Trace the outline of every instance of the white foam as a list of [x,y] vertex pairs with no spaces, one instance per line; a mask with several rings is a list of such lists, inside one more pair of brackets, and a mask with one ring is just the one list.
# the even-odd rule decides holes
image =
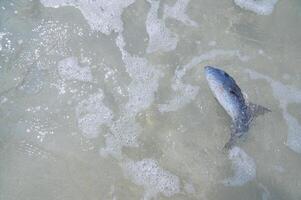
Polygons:
[[[47,20],[42,19],[40,23],[33,30],[33,32],[37,33],[39,37],[37,38],[39,39],[33,39],[32,42],[37,45],[32,51],[33,51],[33,53],[28,55],[28,59],[32,61],[32,57],[37,58],[35,59],[40,59],[41,56],[46,58],[48,57],[43,55],[47,52],[47,55],[57,56],[59,57],[64,56],[68,57],[70,50],[70,46],[68,45],[68,41],[69,41],[72,34],[73,34],[70,29],[70,25],[66,24],[67,23],[63,24],[59,21]],[[80,32],[81,30],[80,28],[76,27],[72,27],[72,31]]]
[[146,59],[141,57],[133,56],[124,49],[125,45],[125,41],[121,33],[116,39],[116,45],[120,50],[122,55],[122,59],[125,65],[126,71],[129,75],[132,80],[128,87],[128,95],[129,99],[127,103],[121,107],[121,115],[119,119],[114,122],[110,129],[110,133],[106,135],[105,147],[100,150],[101,155],[111,155],[117,158],[122,158],[122,147],[138,147],[138,136],[141,130],[140,126],[135,120],[136,115],[140,112],[146,109],[153,103],[154,99],[154,93],[158,90],[159,84],[159,80],[163,75],[162,71],[149,64]]
[[8,98],[2,95],[0,97],[0,105],[5,104],[7,101],[8,103]]
[[146,29],[149,36],[149,43],[147,48],[147,52],[150,53],[158,51],[163,51],[165,52],[170,51],[175,49],[177,45],[178,39],[177,35],[173,34],[166,26],[164,20],[158,18],[158,13],[160,1],[154,0],[147,0],[151,5],[151,7],[147,16],[146,23]]
[[251,78],[256,79],[263,79],[269,82],[272,88],[274,96],[279,100],[280,106],[282,110],[283,116],[288,126],[288,129],[287,144],[289,148],[298,153],[301,153],[301,126],[297,119],[288,112],[287,108],[289,103],[300,103],[301,101],[301,90],[298,89],[293,86],[289,86],[285,85],[278,81],[276,81],[269,77],[249,69],[245,70],[250,76]]
[[286,171],[284,167],[280,165],[274,165],[273,168],[276,172],[280,173],[284,173]]
[[[13,44],[12,33],[8,32],[0,32],[0,53],[2,50],[4,54],[5,53],[11,54],[15,52],[15,45]],[[4,62],[8,62],[9,58],[9,56],[5,56],[2,58]]]
[[144,187],[145,191],[144,196],[144,200],[156,198],[156,196],[160,193],[167,197],[170,197],[180,192],[180,181],[178,177],[170,172],[163,169],[159,166],[157,161],[150,159],[145,159],[136,162],[134,161],[129,161],[125,163],[124,167],[124,171],[127,176],[136,184]]
[[130,112],[136,114],[141,111],[149,107],[154,100],[154,94],[157,90],[159,86],[159,78],[163,76],[163,74],[161,71],[154,68],[148,64],[146,59],[137,57],[128,56],[123,59],[126,65],[126,70],[132,79],[132,80],[129,86],[128,85],[129,100],[125,108],[126,112]]
[[160,104],[159,107],[160,112],[168,112],[175,111],[183,107],[193,101],[197,95],[199,91],[199,86],[194,86],[189,84],[183,83],[182,77],[183,78],[184,77],[186,73],[194,67],[205,61],[212,60],[219,56],[230,57],[237,57],[242,61],[244,61],[248,60],[248,56],[243,56],[239,51],[235,50],[227,50],[215,49],[217,50],[212,50],[208,52],[194,58],[187,64],[183,66],[177,68],[175,72],[175,75],[172,80],[172,88],[175,93],[173,97],[164,104]]
[[262,198],[260,199],[264,200],[268,200],[271,199],[271,195],[266,186],[265,186],[261,183],[258,184],[259,186],[262,190]]
[[[25,125],[27,128],[26,127],[26,132],[29,133],[29,132],[33,135],[35,135],[37,139],[41,142],[43,142],[46,136],[54,134],[54,129],[55,131],[56,127],[52,125],[51,127],[50,125],[50,121],[49,119],[45,120],[41,120],[40,118],[35,118],[35,116],[32,120],[28,121],[29,120],[24,120]],[[22,121],[19,122],[23,123]]]
[[287,110],[283,112],[284,117],[288,125],[289,130],[289,133],[287,137],[287,144],[289,147],[289,148],[298,153],[301,153],[301,126],[297,119],[287,112]]
[[87,82],[91,82],[92,80],[92,74],[91,70],[89,66],[80,66],[77,58],[75,57],[68,57],[58,62],[58,66],[57,66],[60,77],[66,80],[75,80]]
[[186,11],[187,6],[190,1],[191,0],[177,0],[177,2],[172,6],[168,6],[167,4],[164,8],[164,16],[163,18],[165,19],[169,17],[169,18],[173,18],[189,26],[192,26],[197,27],[198,25],[197,23],[189,18],[189,16],[187,16]]
[[248,182],[252,180],[256,177],[256,166],[254,160],[249,156],[241,149],[238,147],[233,147],[229,152],[228,156],[232,163],[232,168],[234,171],[234,176],[223,180],[224,185],[229,186],[241,186]]
[[136,1],[134,0],[99,0],[95,1],[87,0],[40,0],[42,4],[46,7],[50,7],[57,8],[63,6],[72,6],[78,8],[81,12],[85,19],[86,19],[92,30],[99,31],[105,34],[109,34],[113,31],[117,32],[121,32],[123,29],[123,23],[121,19],[122,14],[124,9]]
[[131,113],[135,116],[139,112],[149,107],[154,100],[154,94],[157,90],[159,86],[159,79],[163,76],[163,72],[155,67],[150,65],[146,59],[137,56],[133,56],[127,52],[124,48],[125,44],[123,36],[120,34],[116,39],[116,43],[120,50],[122,54],[122,59],[125,64],[126,72],[128,73],[132,80],[129,86],[128,85],[129,100],[125,107],[125,112]]
[[44,75],[42,71],[35,66],[33,67],[32,67],[24,78],[22,84],[19,88],[21,90],[25,93],[28,94],[36,94],[41,91],[42,88],[44,84]]
[[125,147],[138,147],[138,136],[141,130],[141,128],[137,122],[136,122],[134,117],[124,115],[121,118],[114,122],[110,128],[110,133],[105,136],[105,147],[100,150],[100,154],[103,156],[111,155],[112,156],[119,159],[122,157],[122,148]]
[[208,45],[209,46],[213,46],[211,47],[216,46],[217,42],[216,44],[216,41],[213,40],[209,42]]
[[260,15],[268,15],[272,13],[275,5],[276,4],[278,0],[234,0],[235,4],[244,9],[252,11]]
[[27,142],[26,140],[22,140],[16,144],[16,147],[19,152],[26,155],[30,157],[41,159],[45,159],[50,160],[53,162],[54,162],[57,160],[56,158],[51,152],[47,151],[41,147],[35,144]]
[[120,34],[116,39],[116,43],[120,50],[122,54],[122,59],[125,65],[126,71],[128,73],[132,80],[128,88],[129,100],[125,108],[126,112],[132,112],[134,115],[150,106],[154,99],[154,94],[157,90],[159,86],[159,79],[163,77],[164,75],[162,71],[158,69],[160,67],[153,66],[148,63],[147,59],[129,54],[124,48],[125,44],[123,36]]
[[185,84],[182,82],[178,80],[173,80],[172,87],[176,94],[175,94],[173,98],[169,100],[164,104],[160,104],[158,108],[160,112],[167,112],[176,111],[181,108],[193,101],[196,97],[199,91],[199,87],[197,86],[193,86],[189,84]]
[[113,117],[113,114],[111,110],[104,105],[103,100],[104,96],[102,91],[100,89],[99,92],[91,95],[86,99],[82,101],[77,105],[76,110],[77,123],[79,128],[81,129],[83,135],[88,138],[95,138],[99,135],[100,131],[99,129],[101,125],[108,125],[110,124]]
[[2,32],[0,32],[0,51],[1,51],[3,47],[2,46],[2,41],[3,37],[8,33]]
[[191,182],[186,182],[185,180],[183,188],[186,193],[191,194],[195,193],[196,191],[195,187],[194,186]]

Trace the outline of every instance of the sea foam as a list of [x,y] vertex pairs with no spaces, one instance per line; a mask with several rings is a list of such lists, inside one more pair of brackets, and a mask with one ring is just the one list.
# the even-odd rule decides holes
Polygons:
[[144,199],[152,199],[156,197],[160,193],[167,197],[171,197],[175,194],[180,192],[180,181],[178,177],[170,172],[165,170],[160,167],[157,161],[150,159],[144,159],[136,162],[134,161],[129,161],[125,163],[124,167],[124,172],[135,184],[143,186],[145,190]]
[[76,112],[77,122],[78,126],[82,132],[82,134],[88,138],[95,138],[99,135],[100,131],[99,128],[103,125],[109,125],[111,122],[113,115],[112,111],[104,105],[103,100],[104,96],[102,91],[100,89],[99,92],[91,95],[79,103],[76,108]]
[[178,37],[167,28],[163,19],[159,19],[158,17],[159,7],[160,1],[154,0],[147,0],[151,5],[151,7],[147,16],[146,23],[146,29],[149,36],[149,43],[147,48],[147,52],[150,53],[158,51],[162,51],[167,52],[175,49],[177,45],[178,39]]
[[1,51],[3,47],[2,46],[2,41],[3,37],[7,34],[4,32],[0,32],[0,51]]
[[288,126],[288,129],[287,144],[289,148],[298,153],[301,153],[301,125],[295,117],[288,112],[288,104],[291,103],[300,103],[301,101],[301,91],[293,86],[288,86],[265,75],[259,73],[255,71],[246,68],[246,72],[250,75],[251,78],[256,80],[259,79],[263,79],[269,82],[272,88],[274,96],[276,97],[280,104],[282,111],[284,119],[285,119]]
[[105,34],[109,34],[113,31],[117,32],[121,32],[123,28],[123,23],[121,19],[121,16],[123,12],[123,9],[135,2],[135,0],[112,0],[108,1],[104,0],[95,1],[85,0],[41,0],[41,3],[46,7],[50,7],[57,8],[63,6],[72,6],[79,9],[84,17],[86,19],[92,30],[99,31]]
[[92,80],[92,74],[91,70],[89,66],[80,66],[77,58],[75,57],[68,57],[58,62],[58,71],[60,76],[65,80],[75,80],[87,82],[91,82]]
[[141,130],[140,125],[136,122],[135,118],[138,113],[148,108],[154,101],[155,93],[158,89],[159,85],[159,80],[163,75],[162,71],[153,66],[144,58],[132,55],[125,50],[125,42],[121,33],[116,39],[116,44],[120,51],[122,55],[122,59],[125,65],[126,72],[127,72],[131,79],[131,81],[128,87],[128,102],[124,105],[121,106],[121,114],[119,118],[114,122],[110,128],[110,132],[106,136],[105,147],[100,150],[101,155],[110,155],[116,158],[122,158],[122,147],[138,147],[138,136]]
[[190,19],[188,15],[186,14],[186,10],[189,2],[191,1],[189,0],[179,0],[172,6],[165,6],[164,9],[164,19],[169,18],[173,18],[185,24],[185,25],[197,27],[198,26],[197,22],[194,21]]
[[270,15],[273,11],[274,7],[278,0],[234,0],[235,4],[244,9],[252,11],[260,15]]
[[252,180],[256,177],[256,166],[254,160],[241,149],[242,148],[237,147],[233,147],[229,152],[228,156],[232,163],[232,168],[234,171],[234,176],[228,178],[223,181],[224,185],[229,186],[241,186],[248,182]]

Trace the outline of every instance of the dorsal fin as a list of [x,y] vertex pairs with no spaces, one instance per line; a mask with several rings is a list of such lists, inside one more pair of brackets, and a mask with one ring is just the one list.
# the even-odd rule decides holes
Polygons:
[[223,149],[225,152],[231,149],[234,145],[235,144],[238,137],[234,136],[231,135],[231,136],[229,140],[225,145]]
[[262,115],[268,112],[271,112],[271,110],[263,106],[256,104],[252,103],[248,103],[249,112],[251,113],[252,118],[254,118],[260,115]]

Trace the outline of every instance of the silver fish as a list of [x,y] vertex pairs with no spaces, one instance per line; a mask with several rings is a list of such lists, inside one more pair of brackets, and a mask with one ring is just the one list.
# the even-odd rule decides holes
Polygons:
[[232,119],[233,123],[230,140],[226,144],[224,148],[230,150],[238,138],[248,131],[251,121],[257,116],[265,113],[270,111],[270,110],[262,106],[246,102],[241,90],[232,77],[224,71],[215,67],[207,66],[206,65],[205,70],[206,78],[208,82],[210,88],[214,95],[217,100],[225,110]]

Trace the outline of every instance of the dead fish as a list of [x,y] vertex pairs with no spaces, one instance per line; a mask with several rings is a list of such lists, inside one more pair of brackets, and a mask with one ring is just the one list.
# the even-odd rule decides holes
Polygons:
[[230,140],[226,144],[224,148],[228,150],[236,143],[236,140],[246,133],[249,129],[250,124],[253,119],[259,115],[263,114],[271,111],[263,106],[247,102],[244,97],[239,87],[234,80],[229,74],[222,70],[215,67],[207,66],[205,68],[205,74],[210,88],[213,94],[217,100],[225,110],[231,118],[233,122]]

